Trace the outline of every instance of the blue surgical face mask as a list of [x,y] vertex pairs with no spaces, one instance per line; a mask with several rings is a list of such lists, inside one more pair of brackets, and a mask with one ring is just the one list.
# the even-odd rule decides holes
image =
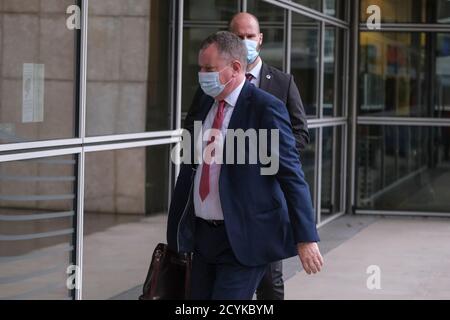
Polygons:
[[247,50],[247,60],[248,64],[255,62],[259,55],[259,51],[257,50],[258,44],[258,42],[256,41],[251,40],[247,39],[244,39],[243,41],[246,46]]
[[221,94],[225,88],[233,79],[232,77],[226,84],[222,84],[220,81],[220,73],[228,67],[226,67],[220,71],[216,72],[199,72],[198,75],[199,79],[199,83],[204,93],[214,98],[215,98]]

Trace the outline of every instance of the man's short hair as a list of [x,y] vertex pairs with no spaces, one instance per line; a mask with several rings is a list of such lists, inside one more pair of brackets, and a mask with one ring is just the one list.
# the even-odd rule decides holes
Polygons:
[[247,49],[244,43],[239,37],[232,33],[228,31],[219,31],[207,37],[201,44],[200,49],[202,51],[208,48],[211,44],[216,44],[220,55],[221,55],[230,62],[233,60],[238,60],[241,64],[243,70],[246,70],[247,64]]

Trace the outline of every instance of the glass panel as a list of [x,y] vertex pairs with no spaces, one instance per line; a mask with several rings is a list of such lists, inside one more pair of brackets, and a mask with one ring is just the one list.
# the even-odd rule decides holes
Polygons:
[[0,143],[12,143],[53,139],[74,138],[76,132],[75,105],[76,69],[75,60],[77,49],[76,37],[77,31],[69,30],[66,26],[66,10],[69,5],[76,4],[76,0],[62,0],[55,4],[51,4],[47,1],[25,1],[3,0],[0,9]]
[[325,44],[324,67],[324,81],[323,106],[324,110],[323,112],[324,116],[330,116],[337,115],[336,109],[335,98],[335,92],[336,94],[335,85],[338,83],[335,81],[335,77],[340,75],[334,71],[336,67],[340,65],[340,63],[336,63],[336,34],[337,28],[327,27],[325,31]]
[[257,17],[261,25],[265,22],[284,22],[285,10],[281,8],[260,0],[247,0],[247,11],[252,14],[253,14]]
[[316,191],[315,190],[315,181],[316,159],[316,145],[317,129],[309,129],[310,138],[310,142],[302,152],[300,156],[301,161],[303,170],[304,171],[306,180],[310,188],[310,191],[313,203],[315,198]]
[[439,117],[450,118],[450,34],[437,34],[437,55],[436,59],[435,92],[435,111]]
[[340,19],[345,20],[347,19],[346,14],[346,7],[345,9],[346,1],[344,0],[326,0],[325,3],[324,13],[328,15],[333,16]]
[[[293,24],[292,33],[291,66],[291,72],[294,77],[303,101],[305,109],[307,115],[313,117],[318,117],[318,104],[317,89],[319,68],[318,65],[318,57],[319,53],[318,49],[319,45],[319,24],[308,18],[307,23],[297,23]],[[294,13],[292,13],[293,18],[301,16]]]
[[361,36],[360,65],[360,114],[374,116],[394,116],[421,117],[434,116],[433,111],[428,107],[426,73],[430,71],[426,64],[425,46],[427,41],[427,36],[423,33],[382,33],[362,32]]
[[357,172],[358,176],[358,207],[363,209],[412,211],[423,212],[450,212],[450,205],[448,199],[450,192],[450,145],[449,141],[450,128],[428,127],[368,126],[360,126],[358,132]]
[[224,21],[229,22],[235,13],[237,13],[239,9],[237,0],[184,0],[184,20],[196,20],[219,21]]
[[362,22],[366,22],[370,14],[367,13],[368,6],[377,5],[381,8],[381,21],[384,23],[448,23],[450,20],[450,2],[447,0],[391,0],[387,1],[379,0],[361,0],[360,17]]
[[321,11],[322,5],[322,1],[324,0],[294,0],[292,1],[301,5],[305,6],[318,11]]
[[325,36],[325,46],[324,67],[325,71],[324,80],[324,117],[338,117],[343,115],[343,102],[345,82],[345,75],[344,68],[345,62],[344,51],[345,53],[344,42],[344,30],[334,27],[326,27]]
[[198,73],[199,69],[198,62],[198,55],[201,44],[209,35],[221,30],[215,27],[205,27],[201,28],[184,28],[183,55],[183,69],[182,92],[182,110],[184,118],[190,107],[195,93],[199,87],[198,80]]
[[64,299],[70,298],[71,293],[66,286],[68,267],[74,264],[74,232],[76,217],[75,209],[76,171],[76,156],[71,155],[57,157],[0,163],[0,300],[9,299],[19,300]]
[[329,127],[323,128],[322,157],[322,187],[321,200],[321,221],[341,212],[341,181],[342,165],[343,131],[342,125],[338,127]]
[[165,0],[145,1],[140,1],[138,5],[120,5],[116,0],[90,0],[89,7],[87,109],[86,132],[90,136],[134,133],[158,130],[167,130],[171,128],[169,77],[169,39],[169,12],[170,2]]
[[256,16],[260,23],[261,32],[263,33],[264,37],[261,52],[261,56],[264,62],[269,64],[274,67],[278,68],[279,70],[283,70],[284,40],[284,26],[285,10],[276,6],[270,4],[263,1],[250,0],[248,3],[248,11]]
[[111,298],[136,300],[142,291],[142,284],[145,278],[151,258],[151,253],[158,243],[166,241],[166,217],[168,203],[169,163],[169,145],[152,147],[90,153],[86,154],[85,211],[83,297],[87,299],[107,299]]
[[325,0],[324,2],[325,6],[323,6],[323,0],[293,0],[293,2],[297,3],[315,10],[340,19],[346,19],[345,14],[345,0]]
[[263,43],[261,51],[261,57],[264,62],[280,70],[283,70],[284,40],[284,30],[281,28],[261,28],[261,32],[264,34]]
[[293,27],[300,27],[302,23],[306,25],[304,26],[312,25],[316,25],[314,20],[301,14],[298,14],[294,12],[292,12],[292,19]]
[[380,6],[381,12],[381,21],[385,23],[422,23],[426,22],[426,13],[427,5],[426,0],[391,0],[387,1],[379,0],[361,0],[361,4],[360,8],[361,12],[361,21],[366,22],[370,14],[367,13],[368,6],[375,5]]
[[437,17],[436,22],[441,23],[446,23],[446,24],[450,23],[450,1],[446,0],[437,0],[435,1]]

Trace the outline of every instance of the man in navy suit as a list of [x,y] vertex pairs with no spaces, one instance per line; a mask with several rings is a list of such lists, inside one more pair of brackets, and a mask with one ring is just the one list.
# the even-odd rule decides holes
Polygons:
[[[179,252],[193,252],[193,268],[191,278],[191,299],[251,299],[268,265],[272,262],[298,255],[307,274],[319,272],[324,264],[317,244],[319,240],[311,200],[310,192],[302,171],[295,140],[286,107],[280,100],[250,84],[245,78],[247,63],[247,49],[241,40],[234,34],[224,31],[211,35],[202,43],[199,55],[199,82],[204,93],[199,100],[199,110],[193,121],[201,121],[204,131],[213,130],[205,140],[201,135],[193,138],[192,151],[204,150],[218,143],[223,145],[223,163],[215,161],[219,154],[212,152],[203,154],[203,162],[196,166],[194,162],[182,164],[170,207],[167,234],[169,247]],[[276,132],[277,141],[259,138],[239,149],[227,135],[228,131],[237,129]],[[239,155],[248,160],[251,154],[252,143],[265,150],[277,159],[278,169],[273,175],[263,175],[263,169],[269,166],[259,158],[256,163],[248,162],[242,164],[236,161]],[[213,131],[227,137],[222,140]],[[232,157],[227,156],[228,150],[233,150]]]
[[[307,123],[307,118],[299,91],[292,75],[281,71],[263,61],[260,55],[260,52],[263,45],[263,37],[257,17],[247,12],[239,12],[231,20],[229,26],[229,31],[235,34],[245,42],[247,49],[247,64],[246,77],[250,83],[280,99],[285,105],[289,113],[293,132],[300,156],[310,140]],[[270,264],[256,292],[257,300],[284,300],[284,293],[283,265],[282,261],[277,261]],[[198,88],[184,122],[184,128],[193,128],[193,119],[201,106],[199,100],[205,93],[199,88]]]
[[[302,152],[310,141],[307,123],[307,118],[299,91],[292,75],[281,71],[263,61],[260,55],[261,48],[263,47],[263,37],[257,17],[247,12],[241,12],[232,17],[229,27],[229,31],[235,34],[245,42],[248,52],[246,78],[255,86],[271,94],[281,100],[287,108],[290,118],[294,135],[301,160]],[[277,261],[270,264],[256,292],[257,300],[284,300],[284,291],[283,266],[282,261]]]

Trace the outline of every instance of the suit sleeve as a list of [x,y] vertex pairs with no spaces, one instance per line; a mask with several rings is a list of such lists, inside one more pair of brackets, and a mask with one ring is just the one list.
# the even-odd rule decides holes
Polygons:
[[312,203],[309,187],[305,179],[296,145],[295,139],[292,133],[289,116],[285,107],[281,101],[273,100],[265,110],[262,119],[262,127],[269,129],[279,129],[279,147],[274,150],[270,149],[271,142],[267,145],[272,157],[278,155],[279,163],[279,169],[275,176],[279,183],[286,200],[291,224],[296,243],[309,242],[319,242],[319,237],[316,227],[315,214]]
[[296,142],[297,149],[300,151],[305,149],[310,140],[308,128],[307,123],[306,114],[299,91],[293,77],[291,75],[289,83],[289,88],[287,100],[287,105]]

